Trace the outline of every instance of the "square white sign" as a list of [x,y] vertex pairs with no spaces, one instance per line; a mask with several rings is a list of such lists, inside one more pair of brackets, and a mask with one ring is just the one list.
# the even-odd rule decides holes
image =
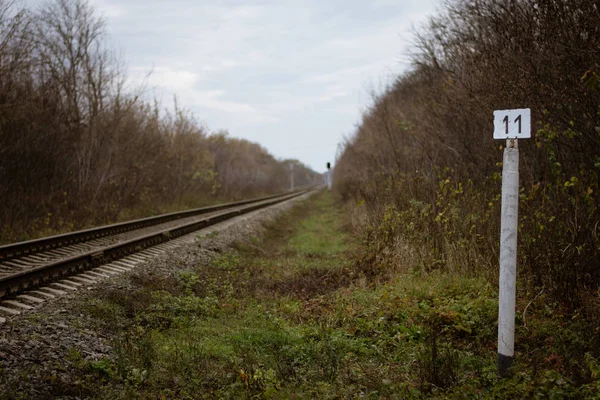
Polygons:
[[494,139],[514,139],[531,138],[531,119],[529,107],[524,109],[500,110],[494,111],[494,131],[493,135]]

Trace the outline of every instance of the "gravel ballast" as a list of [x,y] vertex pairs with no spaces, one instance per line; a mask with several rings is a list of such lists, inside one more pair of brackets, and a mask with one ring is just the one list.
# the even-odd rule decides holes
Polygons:
[[264,224],[272,221],[283,212],[312,195],[314,191],[293,199],[215,225],[189,235],[189,241],[137,266],[134,270],[104,279],[93,285],[85,286],[39,305],[32,310],[10,318],[0,326],[0,399],[24,398],[31,399],[56,397],[67,398],[86,398],[85,391],[78,392],[70,370],[82,362],[92,362],[114,357],[108,334],[97,328],[92,317],[81,311],[82,305],[105,291],[117,289],[126,290],[133,285],[131,281],[132,274],[170,275],[186,269],[208,266],[212,258],[228,249],[235,243],[245,242],[261,235],[265,229]]

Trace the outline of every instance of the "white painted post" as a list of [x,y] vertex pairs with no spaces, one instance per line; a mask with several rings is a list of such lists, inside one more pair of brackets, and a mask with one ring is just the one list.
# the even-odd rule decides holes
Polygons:
[[508,139],[503,158],[501,220],[500,251],[499,315],[498,326],[498,369],[501,376],[506,374],[512,363],[514,356],[515,302],[516,304],[516,282],[517,248],[519,186],[519,155],[517,139]]
[[327,180],[328,190],[331,191],[332,189],[332,176],[331,165],[328,161],[327,166]]
[[519,191],[519,162],[518,139],[531,138],[530,109],[515,109],[511,110],[494,110],[494,139],[506,139],[503,160],[501,217],[500,248],[499,310],[498,323],[498,371],[501,376],[506,376],[514,358],[514,344],[515,322],[517,255],[518,213]]

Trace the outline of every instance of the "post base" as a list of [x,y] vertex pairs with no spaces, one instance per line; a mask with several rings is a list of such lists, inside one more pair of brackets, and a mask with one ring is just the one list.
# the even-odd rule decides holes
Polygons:
[[509,370],[512,365],[514,357],[512,356],[508,356],[498,353],[498,370],[499,374],[501,377],[505,377],[509,375]]

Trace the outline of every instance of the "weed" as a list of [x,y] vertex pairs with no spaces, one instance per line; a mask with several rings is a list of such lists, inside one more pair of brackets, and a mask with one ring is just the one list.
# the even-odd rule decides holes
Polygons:
[[[530,304],[518,302],[517,346],[518,352],[514,376],[500,381],[496,374],[497,289],[482,276],[465,277],[444,269],[414,271],[370,265],[348,250],[354,239],[343,227],[342,219],[329,194],[321,194],[281,217],[261,238],[217,255],[208,265],[185,270],[170,278],[133,277],[137,290],[109,292],[88,304],[88,309],[99,322],[110,324],[116,355],[112,363],[90,365],[78,364],[82,375],[102,377],[98,384],[117,397],[133,393],[143,398],[426,398],[511,398],[542,397],[555,393],[571,398],[592,397],[598,392],[598,355],[589,345],[592,333],[580,330],[586,324],[568,319],[560,304],[549,303],[543,293]],[[585,359],[576,355],[587,352]]]

